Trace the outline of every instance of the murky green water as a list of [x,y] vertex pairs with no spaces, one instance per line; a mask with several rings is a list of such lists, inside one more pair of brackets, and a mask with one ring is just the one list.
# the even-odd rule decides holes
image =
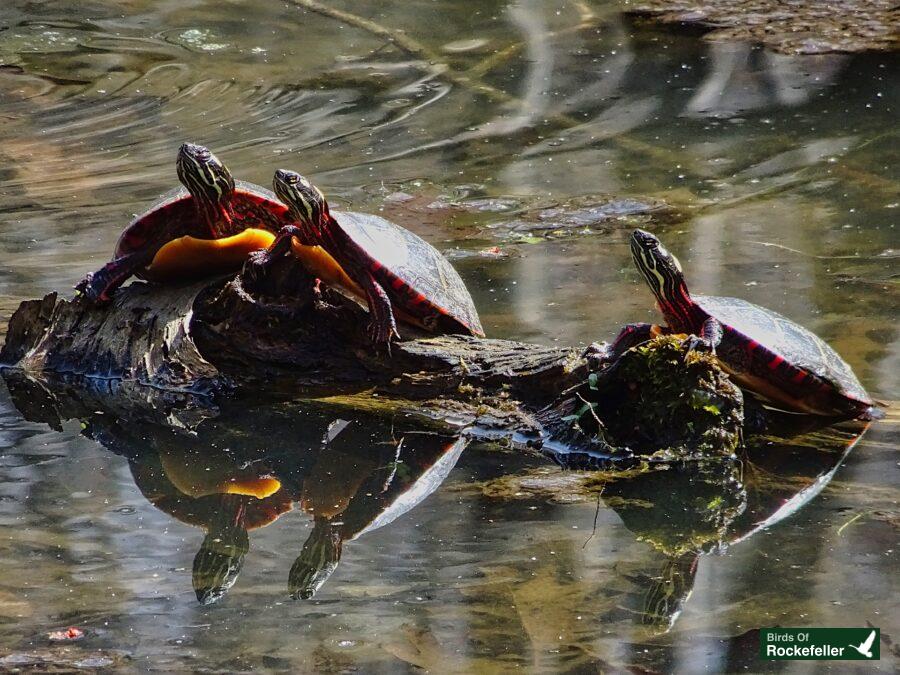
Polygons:
[[[311,176],[338,204],[387,214],[453,255],[492,336],[574,344],[609,338],[622,323],[654,316],[650,296],[631,267],[625,239],[634,222],[647,223],[677,252],[696,290],[745,297],[789,316],[821,334],[849,361],[872,394],[887,401],[900,398],[898,329],[898,60],[883,56],[782,57],[736,44],[712,46],[693,38],[631,30],[611,4],[413,2],[355,11],[422,44],[428,54],[410,54],[369,32],[283,3],[13,2],[0,7],[0,311],[3,323],[20,300],[67,287],[106,260],[123,223],[174,182],[174,152],[184,139],[208,144],[243,178],[267,185],[275,168],[295,168]],[[631,666],[684,672],[767,669],[752,658],[761,625],[872,625],[900,640],[897,576],[897,415],[875,425],[831,476],[851,436],[754,451],[741,474],[678,473],[610,487],[566,502],[538,489],[507,489],[493,480],[512,473],[535,485],[568,477],[538,460],[476,445],[440,463],[454,440],[423,437],[403,425],[356,419],[324,450],[321,441],[338,411],[233,406],[187,435],[177,414],[132,416],[98,398],[79,406],[26,391],[0,395],[0,509],[4,573],[0,583],[0,654],[50,649],[46,632],[72,624],[89,634],[70,648],[79,658],[127,656],[124,667],[301,670],[605,670]],[[216,604],[201,606],[192,587],[194,559],[204,540],[202,513],[236,512],[221,543],[247,551],[232,589]],[[289,571],[315,530],[313,514],[333,511],[327,537],[344,539],[341,562],[311,601],[289,599]],[[605,218],[596,207],[611,196],[669,207],[649,217]],[[265,488],[264,474],[280,483],[253,511],[245,494],[208,504],[226,482]],[[413,510],[366,533],[381,508],[423,498]],[[896,669],[897,657],[882,643],[881,670]],[[790,516],[778,506],[809,486]],[[687,523],[675,515],[692,509],[707,516]],[[754,532],[773,513],[780,522]]]

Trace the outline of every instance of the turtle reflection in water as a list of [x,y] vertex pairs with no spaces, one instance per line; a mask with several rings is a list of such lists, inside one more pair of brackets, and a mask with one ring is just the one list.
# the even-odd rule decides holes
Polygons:
[[[616,514],[624,527],[653,550],[652,559],[662,558],[647,568],[622,574],[629,563],[627,554],[612,556],[616,566],[623,565],[604,588],[583,587],[583,578],[560,592],[605,598],[597,603],[596,620],[605,627],[618,621],[639,622],[655,634],[671,629],[691,596],[698,570],[705,557],[750,540],[757,534],[796,514],[825,488],[868,426],[857,421],[796,433],[797,415],[783,413],[770,416],[767,434],[748,437],[739,457],[708,457],[702,460],[671,459],[665,462],[646,461],[627,469],[605,461],[601,470],[571,471],[585,468],[586,454],[561,452],[555,458],[565,471],[561,472],[543,468],[470,485],[489,500],[548,502],[556,509],[577,508],[598,503],[593,522],[598,522],[600,501]],[[616,578],[625,577],[629,587],[621,594]],[[610,560],[605,555],[594,563],[604,567]],[[621,535],[611,531],[608,535],[615,542]],[[642,552],[637,561],[647,559]]]
[[292,509],[292,500],[279,481],[262,470],[240,466],[225,454],[213,457],[180,447],[162,446],[158,454],[144,453],[130,460],[130,466],[135,483],[147,499],[157,508],[182,522],[203,529],[207,532],[193,562],[192,584],[200,604],[211,604],[222,598],[238,579],[249,547],[249,530],[267,526]]
[[[456,463],[466,444],[464,440],[413,433],[399,440],[373,437],[370,425],[338,422],[348,430],[312,449],[259,457],[250,464],[253,470],[242,469],[225,455],[184,456],[177,463],[160,459],[167,479],[182,494],[159,497],[146,493],[142,472],[135,471],[136,483],[155,506],[184,522],[202,527],[208,531],[194,561],[193,584],[199,601],[206,604],[219,600],[236,581],[249,547],[248,530],[270,524],[295,504],[313,517],[314,527],[289,573],[289,591],[294,598],[310,598],[334,572],[340,560],[343,542],[388,524],[417,505],[438,487]],[[184,495],[186,482],[196,491],[199,483],[193,478],[198,466],[204,475],[209,468],[227,478],[216,487],[220,492],[195,498]]]
[[294,598],[308,599],[313,596],[334,572],[341,558],[343,543],[388,524],[417,505],[441,484],[455,465],[466,444],[464,439],[449,440],[444,436],[410,434],[394,442],[380,444],[382,448],[372,447],[371,432],[358,424],[350,424],[320,452],[310,470],[296,481],[297,492],[295,498],[301,508],[312,516],[314,525],[289,573],[289,591]]
[[[15,404],[27,419],[59,428],[62,420],[81,419],[83,434],[128,459],[134,482],[151,504],[180,521],[207,531],[194,560],[192,580],[198,600],[205,605],[219,601],[237,581],[250,547],[250,531],[267,526],[296,507],[313,516],[314,526],[289,574],[290,593],[298,598],[310,598],[337,568],[343,543],[388,524],[426,499],[449,474],[466,445],[465,439],[414,429],[395,429],[379,418],[360,413],[352,421],[327,423],[335,417],[326,409],[299,409],[292,405],[258,402],[224,401],[220,410],[168,408],[163,400],[148,404],[143,390],[131,401],[127,396],[63,386],[51,390],[26,377],[6,378]],[[260,437],[267,447],[259,450]]]
[[648,576],[632,575],[629,579],[640,588],[636,611],[641,622],[656,631],[667,631],[673,626],[690,597],[701,557],[710,553],[720,553],[793,515],[823,490],[867,427],[855,422],[787,440],[759,437],[750,441],[743,463],[720,461],[677,464],[604,484],[602,498],[620,517],[625,527],[666,557],[659,572]]

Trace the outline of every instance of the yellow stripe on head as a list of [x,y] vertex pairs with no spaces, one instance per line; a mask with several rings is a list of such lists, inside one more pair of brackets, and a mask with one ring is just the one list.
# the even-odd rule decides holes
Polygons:
[[230,172],[224,164],[206,147],[185,142],[180,148],[176,163],[178,178],[194,198],[205,203],[218,203],[232,194],[235,188],[234,180]]
[[273,179],[273,187],[276,194],[289,208],[293,217],[317,228],[328,211],[327,202],[322,192],[307,179],[298,173],[285,170],[277,170]]

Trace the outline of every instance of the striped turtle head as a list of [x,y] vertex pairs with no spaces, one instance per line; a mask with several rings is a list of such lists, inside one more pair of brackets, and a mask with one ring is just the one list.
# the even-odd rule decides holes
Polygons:
[[638,229],[633,232],[630,243],[633,260],[656,297],[658,305],[670,327],[679,332],[695,332],[699,330],[705,314],[693,301],[687,287],[680,263],[675,255],[668,251],[656,237],[648,232]]
[[230,527],[223,530],[212,528],[205,538],[194,559],[192,574],[192,584],[198,601],[204,605],[213,604],[222,598],[235,583],[242,569],[245,556],[249,549],[249,536],[246,530],[241,527]]
[[303,176],[296,172],[285,170],[276,170],[273,180],[273,188],[276,195],[290,210],[291,216],[300,223],[318,229],[323,220],[328,216],[329,210],[328,204],[322,192]]
[[311,599],[336,570],[341,558],[343,536],[339,526],[333,525],[328,519],[316,517],[314,527],[301,552],[290,569],[288,585],[291,596],[296,599]]
[[677,258],[662,245],[658,238],[646,231],[638,229],[631,235],[630,246],[634,262],[655,295],[665,314],[673,310],[675,314],[679,308],[688,309],[694,304],[688,291],[680,263]]
[[231,196],[235,189],[235,183],[232,175],[225,165],[206,147],[189,143],[184,143],[179,150],[176,165],[178,178],[203,209],[214,207],[222,202],[226,198]]

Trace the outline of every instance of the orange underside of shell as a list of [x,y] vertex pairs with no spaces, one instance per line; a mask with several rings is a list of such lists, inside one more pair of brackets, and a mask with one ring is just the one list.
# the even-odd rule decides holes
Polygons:
[[[250,253],[257,250],[267,248],[274,242],[276,236],[265,230],[249,228],[239,234],[219,239],[202,239],[189,236],[182,236],[167,243],[159,250],[145,272],[147,278],[156,281],[168,281],[203,277],[239,269]],[[361,298],[365,297],[363,291],[349,277],[331,256],[319,246],[304,246],[294,239],[292,243],[293,253],[309,271],[328,285],[342,288]]]
[[189,236],[184,236],[170,241],[159,250],[151,263],[144,272],[143,277],[153,281],[171,281],[197,279],[238,270],[251,252],[269,247],[276,237],[271,233],[262,229],[249,228],[238,234],[220,239],[201,239]]
[[264,499],[272,495],[281,489],[281,483],[277,479],[270,477],[262,477],[254,479],[240,479],[229,482],[225,484],[223,492],[230,494],[235,494],[255,497],[259,499]]
[[319,246],[307,246],[300,243],[295,237],[292,241],[292,252],[304,265],[308,271],[329,286],[340,288],[361,299],[365,300],[365,295],[362,290],[345,272],[329,253]]
[[[275,235],[265,230],[249,228],[239,234],[219,239],[202,239],[189,236],[182,236],[167,243],[157,252],[152,262],[143,272],[141,276],[152,281],[182,281],[198,279],[239,270],[251,252],[267,248],[275,241]],[[308,246],[301,244],[295,237],[292,241],[292,252],[310,272],[329,286],[342,289],[359,300],[366,302],[365,293],[346,273],[330,254],[319,246]],[[421,321],[394,306],[395,314],[400,321],[421,326]]]
[[179,492],[194,498],[217,494],[231,494],[249,496],[263,500],[281,490],[281,483],[273,477],[264,475],[254,475],[223,459],[207,463],[199,462],[192,454],[181,449],[175,448],[160,452],[159,459],[167,479]]

